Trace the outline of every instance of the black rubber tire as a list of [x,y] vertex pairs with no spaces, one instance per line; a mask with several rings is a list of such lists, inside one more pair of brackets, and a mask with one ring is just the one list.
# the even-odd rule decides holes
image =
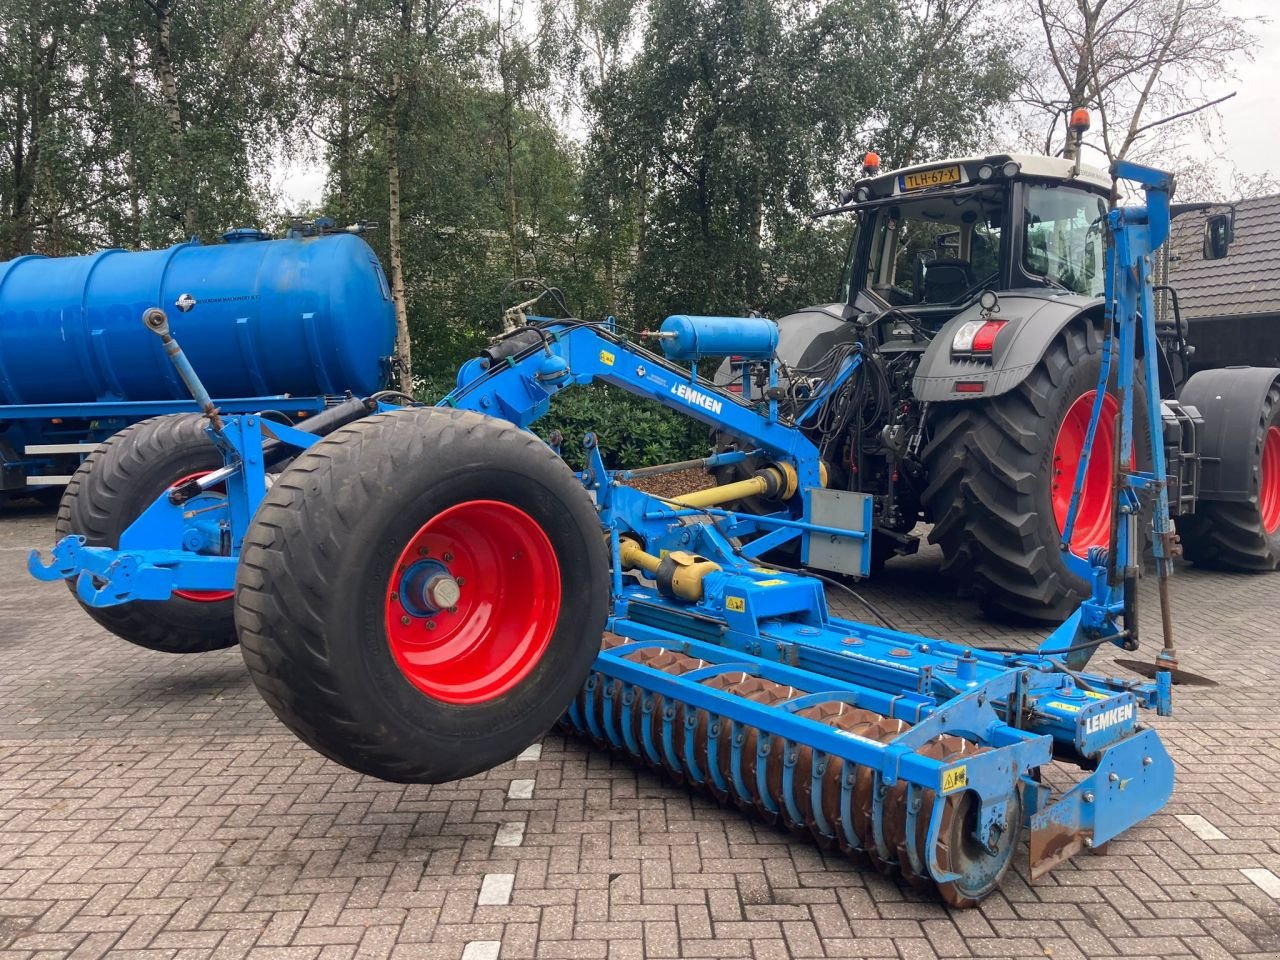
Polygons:
[[[929,480],[922,499],[933,526],[928,539],[943,548],[942,574],[971,591],[986,611],[1041,621],[1060,621],[1071,613],[1088,591],[1088,583],[1069,572],[1059,547],[1060,535],[1052,507],[1051,484],[1054,441],[1069,407],[1081,395],[1096,388],[1101,365],[1101,337],[1091,325],[1078,322],[1064,329],[1032,372],[1014,390],[986,401],[934,405],[931,439],[922,454]],[[1135,429],[1139,465],[1151,463],[1145,427]]]
[[[196,413],[154,417],[125,428],[92,451],[74,473],[63,494],[55,524],[56,540],[73,533],[85,536],[88,546],[118,547],[120,534],[174,482],[196,472],[221,468],[224,459],[204,431],[204,418]],[[207,652],[233,646],[237,643],[232,599],[207,602],[176,597],[163,601],[137,601],[111,607],[91,607],[76,599],[89,616],[112,633],[136,645],[160,652],[179,654]],[[74,595],[76,584],[67,582]]]
[[[471,412],[431,408],[403,409],[370,417],[339,429],[298,456],[272,486],[247,535],[239,567],[236,615],[243,654],[256,687],[277,716],[302,740],[327,757],[361,773],[396,782],[438,783],[468,776],[508,760],[551,727],[580,690],[600,645],[610,600],[608,552],[597,513],[581,483],[543,441],[511,424]],[[550,644],[530,674],[504,694],[484,703],[457,705],[430,697],[404,676],[391,653],[384,617],[386,589],[400,554],[421,525],[452,505],[479,499],[501,500],[524,510],[549,538],[561,570],[561,605]]]
[[1280,529],[1268,533],[1264,527],[1260,510],[1259,491],[1263,445],[1269,428],[1280,427],[1280,385],[1273,385],[1259,409],[1257,419],[1251,424],[1242,424],[1240,430],[1254,429],[1255,433],[1255,466],[1252,485],[1253,501],[1224,501],[1202,500],[1197,504],[1196,513],[1180,519],[1179,530],[1187,559],[1199,566],[1238,572],[1270,572],[1280,567]]

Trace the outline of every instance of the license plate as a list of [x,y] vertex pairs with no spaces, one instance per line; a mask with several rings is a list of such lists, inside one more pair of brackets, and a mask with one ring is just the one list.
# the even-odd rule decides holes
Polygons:
[[961,182],[961,167],[957,165],[904,174],[900,176],[901,190],[910,191],[953,184]]

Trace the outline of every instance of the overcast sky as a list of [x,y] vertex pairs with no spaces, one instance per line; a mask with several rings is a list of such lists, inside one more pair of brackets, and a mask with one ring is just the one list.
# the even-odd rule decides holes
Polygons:
[[[1217,108],[1221,116],[1222,142],[1204,145],[1204,156],[1221,155],[1229,159],[1241,174],[1254,176],[1269,172],[1280,175],[1280,0],[1223,0],[1224,9],[1237,15],[1264,18],[1270,21],[1254,27],[1260,46],[1255,60],[1237,64],[1238,80],[1208,90],[1214,98],[1236,90],[1236,96]],[[321,163],[304,162],[277,165],[270,175],[272,192],[281,198],[289,212],[302,210],[319,203],[325,179],[325,168]]]
[[1247,16],[1267,17],[1270,21],[1257,28],[1260,46],[1256,60],[1238,65],[1238,81],[1224,88],[1221,93],[1237,90],[1237,96],[1220,106],[1225,136],[1222,152],[1233,159],[1242,173],[1256,175],[1270,170],[1280,174],[1280,4],[1275,0],[1225,0],[1224,6],[1232,12]]

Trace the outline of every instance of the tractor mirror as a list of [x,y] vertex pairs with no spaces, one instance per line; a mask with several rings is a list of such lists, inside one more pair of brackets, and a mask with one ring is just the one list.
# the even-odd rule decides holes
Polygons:
[[1203,256],[1205,260],[1216,260],[1224,258],[1227,254],[1232,238],[1232,226],[1231,217],[1224,213],[1210,215],[1207,219],[1205,225],[1203,247]]

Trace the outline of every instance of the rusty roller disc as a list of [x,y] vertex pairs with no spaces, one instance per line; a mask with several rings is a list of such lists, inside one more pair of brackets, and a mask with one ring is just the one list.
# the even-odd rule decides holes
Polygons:
[[[979,804],[975,793],[968,790],[945,797],[937,851],[938,865],[944,871],[961,875],[957,880],[934,884],[940,897],[951,906],[958,908],[972,908],[997,888],[1011,864],[1020,841],[1023,819],[1022,793],[1016,789],[1011,797],[1006,819],[1006,828],[996,840],[994,849],[989,849],[976,838]],[[916,844],[921,850],[925,849],[928,820],[937,797],[932,797],[922,805],[917,828]]]
[[[880,741],[883,737],[881,724],[889,719],[878,713],[836,702],[829,702],[801,712],[801,714],[862,738]],[[848,856],[858,856],[861,852],[849,843],[841,826],[841,800],[845,761],[835,756],[828,758],[826,771],[822,779],[820,804],[823,816],[834,833],[835,846]],[[800,781],[798,769],[797,780],[804,784],[798,790],[812,835],[821,839],[812,813],[811,780]],[[812,752],[806,748],[809,758],[805,772],[811,772]]]
[[[664,697],[634,687],[629,730],[634,743],[641,744],[646,730],[657,750],[659,763],[643,760],[666,771],[676,782],[687,782],[686,737],[692,735],[691,751],[706,789],[722,802],[729,801],[771,823],[807,834],[825,848],[834,845],[848,856],[859,853],[842,830],[841,803],[845,764],[839,757],[829,757],[820,781],[819,807],[831,833],[825,834],[813,812],[813,747],[791,743],[794,799],[799,822],[790,814],[783,788],[787,756],[782,738],[771,737],[762,778],[758,777],[760,731],[750,726],[735,725],[740,745],[740,791],[733,773],[734,725],[723,719],[715,736],[717,770],[727,789],[718,788],[709,766],[711,762],[712,718],[708,712],[677,701],[672,703],[671,736],[674,766],[662,746]],[[990,850],[976,839],[977,795],[965,790],[945,798],[936,856],[940,869],[961,875],[957,880],[937,884],[928,873],[927,832],[937,795],[931,790],[919,790],[920,805],[914,836],[907,836],[908,787],[901,782],[885,790],[881,835],[887,856],[881,855],[875,839],[874,808],[875,773],[870,767],[855,767],[849,815],[854,834],[869,861],[884,873],[898,871],[916,888],[935,888],[943,900],[955,907],[973,906],[998,885],[1009,865],[1018,842],[1022,817],[1021,796],[1015,792],[1006,827]],[[801,710],[798,715],[875,742],[888,743],[909,728],[911,724],[835,700]],[[719,673],[701,681],[704,685],[767,706],[777,706],[808,692],[741,672]],[[677,677],[708,666],[708,662],[655,645],[627,654],[632,661]],[[605,683],[618,683],[601,677],[591,695],[581,694],[580,708],[602,719],[609,703],[614,730],[622,733],[624,692],[618,684],[610,701],[604,698]],[[946,761],[985,750],[961,737],[943,734],[917,751],[930,758]],[[605,649],[629,641],[606,633]],[[641,709],[646,697],[652,705],[649,715]],[[689,710],[696,710],[692,727],[686,723]],[[921,869],[911,867],[914,853]]]

